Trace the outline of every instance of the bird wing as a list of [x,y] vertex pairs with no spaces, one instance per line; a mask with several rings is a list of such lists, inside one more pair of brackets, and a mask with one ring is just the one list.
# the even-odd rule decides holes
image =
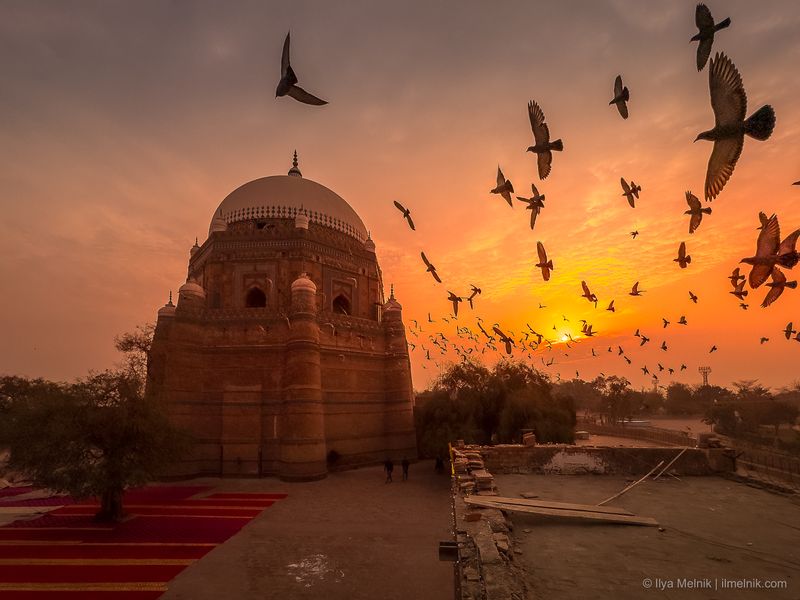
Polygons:
[[496,181],[497,185],[497,188],[500,188],[505,182],[505,178],[499,166],[498,165]]
[[531,185],[533,197],[535,198],[539,196],[539,194],[538,190],[535,185],[535,184],[532,183]]
[[746,118],[747,97],[740,75],[735,66],[725,54],[718,53],[712,61],[709,71],[709,83],[711,102],[717,125],[739,124]]
[[551,170],[552,156],[552,152],[548,150],[537,154],[537,163],[539,176],[542,180],[546,178],[549,174]]
[[686,200],[688,205],[692,211],[699,211],[701,208],[701,204],[698,198],[694,195],[693,195],[691,191],[685,191]]
[[394,201],[394,205],[402,212],[405,213],[405,208],[402,204],[397,201]]
[[528,109],[530,122],[536,145],[540,145],[548,143],[550,138],[549,129],[545,121],[545,117],[542,110],[535,101],[529,101]]
[[686,246],[685,242],[681,242],[679,249],[678,255],[679,259],[685,259],[686,255]]
[[531,229],[534,229],[535,224],[537,217],[539,213],[539,208],[534,206],[531,210],[531,214],[530,225]]
[[696,25],[700,30],[711,28],[715,25],[710,11],[705,4],[697,4],[695,17]]
[[[750,288],[755,289],[761,286],[768,278],[771,271],[769,265],[755,265],[751,270],[749,277]],[[738,285],[736,290],[739,291]]]
[[405,217],[409,225],[412,230],[415,230],[415,226],[410,214],[406,214]]
[[442,283],[442,281],[437,272],[434,268],[431,272],[431,273],[433,277],[438,283]]
[[546,251],[543,245],[540,241],[537,241],[537,251],[539,259],[539,262],[543,264],[547,262],[547,256]]
[[[784,285],[777,285],[770,288],[770,289],[763,301],[761,305],[764,309],[765,308],[772,304],[783,293]],[[771,275],[773,282],[782,284],[786,282],[786,278],[778,268],[773,268]]]
[[581,283],[583,291],[586,296],[590,296],[591,294],[587,285],[585,281],[582,281]]
[[699,42],[696,55],[696,60],[697,70],[701,71],[709,59],[713,43],[713,36],[708,38],[702,39]]
[[618,98],[622,93],[623,91],[623,87],[621,75],[618,75],[615,80],[614,87],[614,98]]
[[789,253],[794,251],[796,247],[797,240],[800,235],[800,229],[798,229],[785,238],[781,243],[778,249],[777,253],[780,255]]
[[281,77],[285,77],[290,67],[289,57],[290,49],[290,32],[287,32],[283,47],[281,61]]
[[615,103],[617,109],[621,116],[625,119],[627,119],[629,115],[627,104],[623,99]]
[[707,200],[713,199],[720,193],[731,176],[737,161],[742,151],[744,141],[743,136],[735,138],[725,138],[715,141],[711,155],[709,160],[705,184],[705,196]]
[[431,264],[424,253],[425,252],[421,252],[421,257],[424,263],[427,267],[431,267]]
[[623,191],[626,196],[631,194],[631,189],[629,185],[624,179],[625,178],[621,178],[620,181]]
[[756,255],[760,257],[776,254],[778,252],[780,244],[780,229],[777,216],[773,215],[767,222],[762,229],[758,237]]
[[696,212],[691,214],[689,228],[689,233],[692,234],[699,226],[701,222],[702,218],[702,213]]
[[638,291],[639,282],[637,281],[632,287],[631,291],[633,292],[631,293],[637,293]]
[[323,105],[327,104],[327,101],[321,99],[307,92],[296,84],[291,86],[288,92],[288,95],[300,102],[311,105]]

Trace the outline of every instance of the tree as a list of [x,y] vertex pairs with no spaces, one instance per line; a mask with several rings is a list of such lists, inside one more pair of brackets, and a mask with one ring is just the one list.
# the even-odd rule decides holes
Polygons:
[[[12,377],[0,377],[0,409],[4,414],[4,424],[0,429],[0,437],[9,447],[8,468],[24,474],[36,485],[69,494],[75,498],[99,497],[101,506],[96,516],[98,520],[120,521],[124,516],[122,499],[125,488],[141,485],[156,477],[162,465],[179,455],[185,441],[184,436],[172,427],[160,407],[151,399],[143,396],[142,370],[124,368],[93,374],[69,384]],[[125,359],[136,358],[141,351],[137,348],[127,354]]]

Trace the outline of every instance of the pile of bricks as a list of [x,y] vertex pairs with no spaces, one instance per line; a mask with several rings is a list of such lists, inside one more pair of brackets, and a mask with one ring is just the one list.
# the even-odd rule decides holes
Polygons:
[[496,495],[493,475],[485,467],[481,453],[476,447],[464,446],[452,448],[453,458],[452,456],[453,466],[458,488],[463,494],[477,493],[483,495]]

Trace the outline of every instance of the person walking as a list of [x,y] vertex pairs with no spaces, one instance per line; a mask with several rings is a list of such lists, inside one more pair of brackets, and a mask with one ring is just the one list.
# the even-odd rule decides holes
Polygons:
[[386,478],[385,483],[392,483],[392,474],[394,466],[392,460],[389,458],[387,458],[384,464],[384,468],[387,474]]
[[402,476],[403,481],[406,481],[408,478],[408,473],[410,464],[407,458],[405,457],[404,457],[401,464],[403,473]]

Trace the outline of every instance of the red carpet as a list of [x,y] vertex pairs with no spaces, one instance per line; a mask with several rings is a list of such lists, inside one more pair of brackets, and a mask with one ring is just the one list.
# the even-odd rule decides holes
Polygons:
[[263,510],[287,495],[280,493],[207,493],[212,488],[197,486],[153,486],[126,492],[124,506],[131,518],[117,525],[97,524],[92,519],[98,505],[91,501],[76,501],[68,497],[44,498],[27,500],[15,498],[32,488],[6,488],[0,498],[0,507],[60,506],[43,516],[30,520],[21,520],[0,528],[0,598],[11,600],[54,598],[60,600],[84,599],[149,600],[157,598],[166,590],[166,584],[185,568],[231,537]]

